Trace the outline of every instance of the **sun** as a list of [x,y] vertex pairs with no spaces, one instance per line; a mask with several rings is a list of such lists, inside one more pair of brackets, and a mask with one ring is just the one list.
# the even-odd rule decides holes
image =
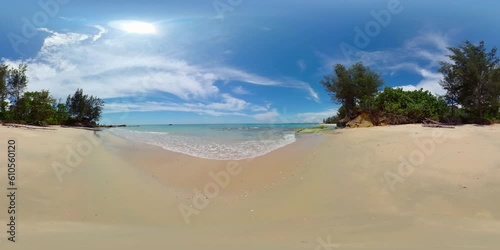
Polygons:
[[119,21],[115,21],[110,23],[110,26],[119,29],[128,33],[141,34],[157,34],[157,29],[154,24],[146,22],[131,20],[123,20]]
[[146,34],[154,34],[157,32],[156,28],[153,24],[145,22],[137,21],[130,21],[122,24],[122,29],[127,32],[129,33]]

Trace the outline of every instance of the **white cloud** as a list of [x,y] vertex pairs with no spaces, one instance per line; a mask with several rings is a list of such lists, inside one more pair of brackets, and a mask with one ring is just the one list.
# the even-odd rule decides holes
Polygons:
[[275,120],[278,116],[279,118],[279,114],[276,110],[272,110],[272,111],[267,112],[254,115],[253,116],[254,119],[261,121],[266,121],[270,122]]
[[423,78],[420,81],[402,86],[407,89],[413,89],[409,86],[414,86],[416,90],[422,88],[436,94],[441,95],[446,93],[438,83],[442,78],[441,74],[436,72],[440,61],[447,61],[450,59],[445,55],[448,54],[449,39],[446,35],[435,33],[421,33],[420,35],[406,42],[403,46],[399,48],[376,51],[359,51],[356,56],[355,60],[350,60],[343,58],[332,58],[320,53],[317,54],[324,61],[325,65],[320,71],[330,73],[332,65],[339,63],[349,66],[356,62],[362,61],[365,65],[379,72],[393,75],[400,71],[409,71],[419,75]]
[[59,16],[60,19],[67,21],[85,21],[88,20],[83,18],[79,18],[69,17]]
[[250,94],[250,92],[241,86],[238,86],[232,89],[233,93],[240,95],[245,95]]
[[417,88],[422,88],[431,92],[437,95],[444,95],[446,92],[440,85],[439,83],[443,78],[442,74],[438,73],[435,73],[425,69],[420,69],[420,73],[421,75],[424,79],[417,84]]
[[299,122],[314,123],[320,123],[325,119],[336,115],[338,110],[336,109],[329,109],[324,111],[318,112],[300,113],[295,116],[297,117]]
[[301,59],[297,61],[297,65],[299,68],[301,72],[306,71],[304,70],[308,67],[307,66],[304,60]]
[[271,109],[269,108],[271,107],[258,106],[254,105],[256,106],[252,106],[250,109],[254,112],[265,112]]
[[188,103],[161,102],[160,102],[144,101],[146,102],[115,102],[106,104],[106,109],[105,113],[139,112],[162,111],[173,111],[190,112],[202,114],[207,114],[216,116],[227,115],[244,116],[248,116],[247,114],[239,112],[233,111],[227,111],[215,110],[211,109],[206,105],[199,104],[195,105]]
[[295,88],[307,91],[309,93],[309,97],[307,97],[307,98],[319,103],[320,101],[319,95],[317,93],[308,83],[301,81],[300,81],[293,79],[288,79],[284,80],[284,82],[288,87]]
[[[178,111],[193,112],[214,115],[243,115],[261,120],[278,114],[270,108],[242,100],[223,92],[218,86],[219,82],[237,81],[241,83],[299,89],[306,92],[311,99],[318,101],[318,95],[307,83],[288,79],[272,79],[222,65],[200,66],[174,56],[163,56],[177,53],[178,48],[171,48],[162,54],[157,53],[158,48],[135,36],[125,36],[115,37],[102,26],[94,25],[95,33],[60,33],[45,28],[39,29],[49,34],[36,57],[22,61],[2,60],[9,65],[16,65],[22,62],[28,64],[29,91],[49,89],[54,97],[63,99],[78,88],[83,88],[86,93],[110,100],[105,107],[105,112],[152,111]],[[163,102],[154,102],[146,101],[152,96],[167,96],[180,99],[179,101]],[[233,93],[246,94],[246,90],[241,85],[232,89]],[[115,98],[132,101],[125,103],[117,102]],[[161,95],[167,93],[172,95]]]
[[260,121],[270,121],[279,116],[276,110],[269,110],[263,107],[255,106],[250,109],[255,112],[255,114],[248,114],[248,112],[244,112],[248,107],[249,104],[241,100],[233,100],[229,96],[225,102],[204,104],[200,103],[195,104],[191,103],[163,102],[144,101],[142,102],[115,102],[107,104],[105,113],[118,113],[139,112],[162,111],[193,112],[191,113],[204,114],[214,116],[236,116],[253,118]]
[[186,106],[196,108],[201,108],[215,110],[237,111],[242,111],[246,109],[250,106],[250,104],[243,100],[239,99],[233,97],[228,94],[222,94],[222,97],[223,101],[221,102],[214,102],[207,104],[203,104],[199,103],[195,104],[186,104]]
[[308,90],[310,95],[311,95],[312,100],[314,100],[316,102],[320,102],[319,96],[318,96],[317,92],[315,92],[313,88],[308,85],[307,90]]
[[48,37],[44,40],[44,42],[42,46],[41,53],[50,53],[51,50],[60,48],[62,46],[67,46],[77,44],[82,41],[84,41],[90,38],[91,36],[86,34],[72,33],[60,33],[50,30],[46,28],[40,28],[37,30],[46,32],[52,35]]
[[421,89],[416,87],[417,86],[411,85],[405,85],[401,86],[396,86],[392,88],[400,88],[404,91],[413,91]]
[[225,67],[215,68],[211,69],[211,71],[220,76],[220,80],[231,81],[240,81],[253,84],[267,86],[271,86],[280,85],[280,82],[260,76],[245,72],[237,69]]
[[107,33],[107,30],[103,27],[98,25],[94,25],[93,27],[99,30],[99,31],[100,32],[91,39],[95,42],[99,39],[105,34]]
[[432,72],[426,69],[421,68],[416,65],[407,66],[416,72],[424,78],[421,81],[414,85],[395,86],[397,88],[399,87],[406,91],[409,91],[422,89],[427,90],[436,95],[444,95],[446,92],[440,85],[439,83],[443,78],[442,74]]
[[237,69],[229,68],[212,68],[210,71],[219,76],[218,80],[231,81],[240,81],[257,85],[268,86],[276,86],[281,87],[296,88],[305,91],[309,94],[309,98],[315,101],[315,102],[319,102],[319,97],[315,90],[307,83],[302,81],[297,80],[288,78],[276,79],[271,79],[253,74],[242,71]]

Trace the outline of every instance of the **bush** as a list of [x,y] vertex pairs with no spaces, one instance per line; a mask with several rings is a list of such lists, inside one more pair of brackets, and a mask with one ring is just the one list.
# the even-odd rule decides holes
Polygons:
[[446,102],[443,98],[432,95],[429,91],[424,91],[423,89],[412,91],[404,91],[400,88],[395,88],[397,89],[387,87],[377,95],[374,102],[377,111],[381,112],[388,115],[401,117],[401,120],[407,123],[418,123],[423,121],[424,119],[429,118],[439,120],[448,112],[448,106]]

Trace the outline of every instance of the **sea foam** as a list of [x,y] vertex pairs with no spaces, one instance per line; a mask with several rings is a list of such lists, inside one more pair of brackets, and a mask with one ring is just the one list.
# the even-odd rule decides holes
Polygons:
[[[253,158],[264,155],[270,152],[295,142],[296,138],[294,133],[279,133],[275,131],[262,133],[257,132],[252,136],[248,136],[244,139],[240,138],[236,140],[223,140],[213,137],[208,136],[206,137],[166,132],[135,131],[117,128],[118,129],[111,129],[112,133],[130,140],[144,143],[161,147],[167,150],[205,159],[224,160],[239,160]],[[252,130],[256,128],[248,128]]]

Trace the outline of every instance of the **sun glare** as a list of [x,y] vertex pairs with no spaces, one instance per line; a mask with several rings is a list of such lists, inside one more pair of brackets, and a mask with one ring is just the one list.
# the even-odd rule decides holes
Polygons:
[[126,21],[116,21],[111,23],[111,26],[118,29],[122,30],[128,33],[141,34],[156,34],[157,30],[154,24],[140,21],[136,21],[128,20]]

